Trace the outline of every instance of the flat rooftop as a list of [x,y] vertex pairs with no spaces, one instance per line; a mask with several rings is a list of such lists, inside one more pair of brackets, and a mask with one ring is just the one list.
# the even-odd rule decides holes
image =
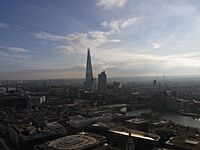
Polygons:
[[129,105],[125,104],[111,104],[109,105],[104,105],[99,107],[102,108],[110,108],[123,107],[127,107]]
[[[129,129],[123,126],[120,126],[114,123],[107,123],[100,122],[90,125],[93,127],[101,128],[114,133],[123,135],[127,136],[129,135],[128,130]],[[148,140],[157,142],[158,141],[160,140],[160,136],[155,134],[143,132],[138,130],[134,130],[133,129],[129,130],[131,131],[131,136],[134,138],[139,138]]]
[[128,123],[140,124],[148,122],[146,120],[139,118],[134,118],[132,119],[127,120]]
[[[160,138],[160,136],[154,134],[142,132],[143,131],[130,130],[131,132],[131,137],[135,138],[139,138],[152,141],[158,141]],[[112,130],[108,130],[111,132],[127,136],[129,136],[128,130],[126,133],[126,131]]]

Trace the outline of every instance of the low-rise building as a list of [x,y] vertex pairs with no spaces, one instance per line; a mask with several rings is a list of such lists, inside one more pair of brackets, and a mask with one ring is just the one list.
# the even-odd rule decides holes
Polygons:
[[176,137],[172,137],[165,143],[167,148],[169,148],[173,150],[200,150],[200,138],[193,138],[185,136],[174,136]]

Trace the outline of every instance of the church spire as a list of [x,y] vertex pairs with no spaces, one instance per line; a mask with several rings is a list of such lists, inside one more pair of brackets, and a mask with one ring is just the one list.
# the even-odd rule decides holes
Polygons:
[[126,144],[126,150],[135,150],[135,145],[131,136],[131,131],[129,129],[129,134]]

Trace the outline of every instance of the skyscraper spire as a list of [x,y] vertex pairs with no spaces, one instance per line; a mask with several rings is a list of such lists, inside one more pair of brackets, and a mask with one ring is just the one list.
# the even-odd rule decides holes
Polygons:
[[84,85],[85,90],[90,91],[92,91],[93,85],[93,78],[92,65],[90,53],[90,49],[88,47],[87,54],[87,59],[86,72],[86,76],[85,80]]
[[93,79],[92,66],[90,53],[90,49],[88,47],[87,54],[87,60],[86,73],[86,80],[90,80]]

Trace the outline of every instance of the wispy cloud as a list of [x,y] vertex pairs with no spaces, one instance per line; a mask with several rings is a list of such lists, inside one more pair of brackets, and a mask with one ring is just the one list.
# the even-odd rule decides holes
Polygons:
[[28,54],[29,50],[19,47],[2,47],[1,45],[0,50],[0,59],[1,61],[5,61],[10,64],[23,63],[27,62],[27,60],[31,58],[31,55]]
[[97,1],[96,5],[99,6],[103,7],[107,9],[114,7],[121,7],[125,5],[127,1],[128,0],[97,0]]
[[19,47],[7,47],[7,51],[8,50],[12,52],[16,52],[25,53],[29,52],[29,50]]
[[[89,32],[83,33],[78,33],[70,34],[66,36],[55,35],[47,33],[42,32],[40,35],[41,32],[37,33],[33,33],[33,35],[37,38],[53,41],[63,41],[67,44],[65,45],[61,45],[56,48],[59,51],[66,53],[66,54],[71,53],[81,53],[86,50],[85,49],[89,48],[94,49],[98,47],[102,46],[107,43],[117,43],[121,41],[120,39],[116,39],[109,37],[110,35],[110,30],[109,32],[97,31],[93,31]],[[35,36],[36,35],[38,36]]]
[[4,52],[0,51],[0,58],[1,60],[5,60],[9,62],[16,63],[17,63],[21,62],[19,63],[23,62],[24,64],[24,60],[28,60],[31,56],[26,54],[15,54],[7,52]]
[[67,53],[77,52],[81,52],[85,51],[86,48],[97,49],[106,45],[121,42],[121,39],[112,38],[117,34],[120,33],[121,29],[127,28],[128,27],[134,25],[138,18],[136,17],[127,19],[120,20],[116,20],[109,22],[106,21],[100,24],[103,26],[109,29],[108,31],[92,31],[84,33],[78,33],[70,34],[66,36],[67,41],[67,45],[63,46],[63,45],[57,47],[57,50]]
[[56,35],[41,31],[34,33],[31,34],[37,38],[46,40],[55,41],[66,41],[68,39],[67,36]]
[[120,30],[129,26],[134,25],[138,19],[137,17],[134,17],[132,18],[120,20],[116,20],[109,22],[106,21],[101,24],[102,26],[110,29],[110,32],[120,32]]
[[95,49],[96,49],[105,45],[106,43],[107,45],[109,44],[121,42],[121,39],[113,38],[115,34],[116,34],[120,33],[121,29],[134,25],[138,18],[134,17],[134,18],[125,19],[121,20],[116,20],[109,22],[106,21],[101,24],[103,27],[108,28],[108,31],[101,31],[99,30],[86,32],[84,33],[77,33],[69,34],[65,36],[60,35],[56,35],[40,31],[41,32],[32,33],[32,35],[36,38],[53,41],[58,42],[56,41],[61,41],[65,43],[57,47],[56,50],[63,52],[67,54],[72,53],[81,53],[86,51],[84,50],[88,48]]
[[152,47],[156,49],[161,47],[161,44],[154,42],[150,44],[153,46]]
[[[58,50],[68,54],[69,53],[79,53],[85,51],[86,48],[90,48],[93,49],[103,45],[108,42],[111,41],[108,37],[106,33],[107,32],[95,31],[91,31],[93,32],[81,33],[69,34],[67,37],[67,42],[68,44],[64,46],[58,46],[57,49]],[[111,39],[114,40],[116,39]]]
[[4,23],[5,22],[0,22],[0,28],[9,28],[8,24]]

